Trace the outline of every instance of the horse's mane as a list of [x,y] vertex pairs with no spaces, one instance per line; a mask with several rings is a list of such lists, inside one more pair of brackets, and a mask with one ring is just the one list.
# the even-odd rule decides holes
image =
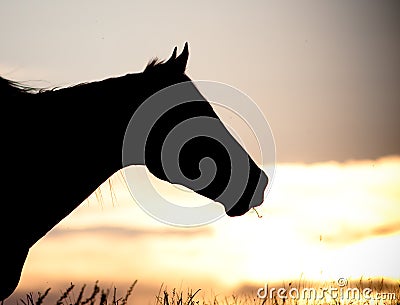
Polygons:
[[91,83],[89,82],[84,82],[64,87],[42,88],[38,88],[25,85],[20,82],[6,79],[0,76],[0,98],[5,98],[18,97],[30,95],[39,93],[43,93],[56,91],[60,89],[65,89],[82,86]]
[[[82,86],[91,83],[89,82],[85,82],[69,86],[62,88],[58,87],[52,88],[38,88],[32,87],[25,85],[20,82],[9,80],[4,78],[0,76],[0,98],[7,98],[31,94],[48,92],[49,91],[55,91],[59,89],[64,89]],[[162,67],[167,68],[165,69],[170,69],[170,66],[166,60],[160,59],[157,57],[153,57],[148,63],[143,71],[143,73],[149,72],[157,70]]]
[[21,95],[23,95],[36,92],[38,89],[23,84],[19,82],[9,80],[4,78],[0,76],[0,97],[4,98],[9,97]]

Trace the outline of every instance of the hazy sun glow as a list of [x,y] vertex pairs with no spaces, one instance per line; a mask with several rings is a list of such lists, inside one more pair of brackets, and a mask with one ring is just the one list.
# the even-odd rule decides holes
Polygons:
[[[116,199],[112,200],[108,183],[102,184],[101,193],[94,194],[31,249],[19,289],[31,289],[64,283],[100,280],[104,282],[125,283],[138,279],[143,285],[159,285],[164,282],[173,285],[200,285],[204,288],[215,287],[235,288],[242,284],[305,277],[313,279],[333,279],[341,277],[380,276],[399,278],[400,272],[396,266],[400,252],[400,192],[398,187],[400,180],[400,157],[389,157],[381,159],[341,163],[330,162],[309,165],[299,164],[278,164],[272,188],[259,212],[264,216],[259,220],[253,211],[240,218],[225,217],[212,224],[196,228],[177,228],[159,223],[141,210],[132,199],[118,173],[110,179]],[[170,198],[182,195],[197,200],[204,199],[197,195],[158,181],[161,192],[170,192]]]

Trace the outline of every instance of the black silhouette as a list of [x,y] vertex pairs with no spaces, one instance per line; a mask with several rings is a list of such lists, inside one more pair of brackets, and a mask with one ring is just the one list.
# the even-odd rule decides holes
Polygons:
[[[1,238],[0,283],[0,300],[7,298],[16,288],[29,248],[33,245],[79,205],[105,181],[122,167],[121,151],[127,126],[134,112],[149,96],[168,86],[190,80],[185,71],[189,53],[187,42],[181,54],[176,57],[176,47],[168,61],[152,60],[143,72],[57,89],[36,91],[19,83],[0,78],[1,122],[3,197],[1,208],[0,234]],[[190,146],[184,146],[179,160],[184,174],[193,179],[199,176],[198,161],[207,156],[213,159],[218,169],[214,179],[208,186],[195,192],[224,204],[228,216],[238,216],[246,213],[249,209],[262,203],[264,191],[269,179],[243,150],[249,165],[249,176],[246,180],[246,187],[240,198],[234,202],[218,200],[230,178],[231,168],[229,149],[210,139],[200,137],[193,140]],[[190,117],[203,116],[218,118],[211,105],[202,99],[187,104],[183,104],[168,112],[155,124],[145,147],[136,147],[144,152],[145,159],[132,160],[131,164],[145,164],[154,175],[169,182],[161,164],[160,155],[163,139],[176,124]]]

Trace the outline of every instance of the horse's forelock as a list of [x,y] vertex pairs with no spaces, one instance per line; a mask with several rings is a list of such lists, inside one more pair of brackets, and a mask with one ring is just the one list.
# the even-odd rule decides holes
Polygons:
[[186,66],[189,54],[188,43],[186,42],[183,50],[181,54],[177,56],[177,47],[175,47],[169,59],[167,60],[161,60],[157,57],[150,60],[145,69],[144,72],[159,71],[164,70],[162,71],[167,71],[176,72],[184,74],[186,69]]
[[145,72],[151,71],[153,69],[159,67],[165,63],[165,60],[162,60],[157,57],[151,59],[148,63],[144,71]]

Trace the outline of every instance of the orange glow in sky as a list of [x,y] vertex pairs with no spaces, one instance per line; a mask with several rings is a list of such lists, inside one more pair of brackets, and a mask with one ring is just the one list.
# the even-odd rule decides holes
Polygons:
[[[300,164],[278,164],[273,186],[263,205],[259,210],[263,217],[259,219],[253,211],[240,218],[224,217],[212,224],[196,228],[178,228],[159,223],[141,210],[132,199],[119,174],[114,175],[111,180],[116,200],[111,197],[107,182],[101,187],[102,203],[94,194],[31,249],[18,290],[41,288],[72,282],[82,282],[129,283],[138,278],[140,284],[158,286],[162,283],[178,286],[182,284],[213,288],[223,287],[232,289],[246,283],[254,283],[304,277],[312,279],[327,279],[384,276],[394,278],[400,278],[400,270],[396,268],[400,246],[400,194],[398,186],[400,179],[400,157],[388,157],[379,159],[340,163],[333,162],[308,165]],[[201,196],[159,181],[159,190],[170,193],[170,198],[184,196],[193,200],[204,200]]]

